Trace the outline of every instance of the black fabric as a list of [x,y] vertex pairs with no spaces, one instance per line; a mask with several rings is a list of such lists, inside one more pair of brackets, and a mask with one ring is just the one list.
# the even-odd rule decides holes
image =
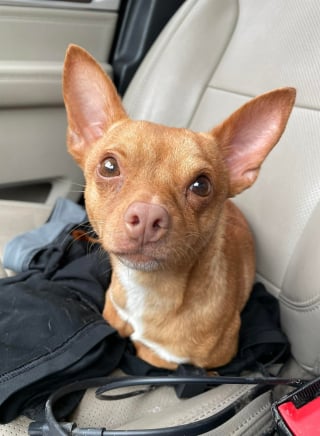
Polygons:
[[[153,367],[135,356],[134,348],[130,341],[120,337],[115,330],[106,323],[101,314],[104,305],[105,293],[110,280],[110,266],[107,254],[100,250],[98,245],[82,239],[76,240],[67,232],[62,232],[56,240],[38,253],[30,264],[30,270],[13,277],[0,280],[0,423],[7,423],[21,414],[25,414],[33,419],[42,420],[44,411],[44,404],[49,395],[58,388],[75,380],[81,380],[92,377],[106,376],[119,367],[129,374],[140,375],[165,375],[171,372]],[[269,295],[261,284],[256,284],[247,306],[243,312],[239,352],[236,358],[228,365],[217,370],[222,375],[230,374],[237,375],[244,369],[250,369],[258,362],[264,364],[272,360],[283,350],[287,348],[287,341],[279,327],[278,301]],[[58,419],[67,416],[76,406],[81,398],[81,393],[66,397],[57,412]]]
[[[39,253],[30,266],[30,270],[13,277],[0,280],[0,423],[7,423],[21,413],[27,413],[31,418],[39,417],[39,411],[50,393],[63,384],[80,379],[108,374],[117,367],[126,347],[126,341],[118,336],[117,332],[102,319],[101,312],[104,304],[105,292],[110,279],[110,266],[107,255],[94,246],[90,246],[86,241],[75,241],[70,235],[63,232],[53,243]],[[72,400],[65,413],[69,412],[79,402],[79,398]]]

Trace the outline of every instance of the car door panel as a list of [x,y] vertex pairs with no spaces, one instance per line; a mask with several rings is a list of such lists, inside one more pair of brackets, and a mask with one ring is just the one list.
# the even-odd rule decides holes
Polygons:
[[[61,90],[61,76],[64,54],[69,43],[76,43],[86,48],[100,61],[107,72],[112,73],[111,66],[107,64],[117,24],[119,1],[107,0],[84,3],[47,0],[12,1],[8,2],[0,1],[0,151],[0,198],[25,199],[53,203],[60,194],[74,199],[78,198],[83,181],[81,173],[67,153],[65,143],[66,121]],[[44,3],[53,7],[43,7]]]
[[70,9],[74,8],[76,9],[97,10],[118,11],[120,6],[121,0],[1,0],[0,4],[5,4],[10,5],[14,4],[19,5],[29,5],[46,7],[53,8],[66,8]]

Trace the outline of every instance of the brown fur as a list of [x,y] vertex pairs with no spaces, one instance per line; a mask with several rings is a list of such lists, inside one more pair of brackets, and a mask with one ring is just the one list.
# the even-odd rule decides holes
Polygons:
[[[123,336],[130,336],[134,331],[133,326],[120,316],[114,305],[126,310],[127,294],[119,278],[122,256],[135,271],[135,284],[147,290],[141,322],[143,326],[143,337],[161,346],[176,356],[187,357],[190,363],[207,368],[219,367],[230,361],[237,351],[241,312],[249,296],[255,273],[253,238],[245,219],[237,207],[228,199],[252,185],[258,174],[262,162],[281,136],[294,103],[295,92],[291,87],[275,90],[250,101],[209,133],[198,133],[185,129],[168,127],[144,121],[134,121],[128,118],[112,83],[89,54],[79,47],[70,46],[66,56],[64,74],[64,95],[68,118],[68,149],[83,169],[86,180],[85,198],[88,215],[102,245],[110,254],[113,271],[111,284],[107,294],[104,316]],[[130,235],[125,217],[131,204],[158,205],[169,220],[155,241],[136,239]],[[178,364],[162,358],[141,341],[135,341],[137,353],[141,358],[157,366],[173,368]],[[116,176],[104,177],[101,173],[102,161],[110,157],[115,158],[120,168]],[[201,174],[206,176],[212,186],[204,196],[188,189]]]

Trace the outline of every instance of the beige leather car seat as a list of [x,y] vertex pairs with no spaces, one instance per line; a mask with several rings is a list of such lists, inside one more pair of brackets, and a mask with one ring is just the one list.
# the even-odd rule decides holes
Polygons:
[[[292,344],[292,358],[283,371],[288,375],[299,375],[306,371],[313,374],[319,374],[320,368],[320,211],[320,8],[319,0],[267,0],[260,2],[249,0],[188,0],[169,23],[148,54],[125,95],[124,103],[131,116],[176,126],[187,126],[196,130],[209,129],[250,98],[271,89],[284,86],[297,87],[297,101],[285,134],[264,165],[257,183],[252,188],[235,199],[249,221],[255,235],[257,256],[257,277],[280,302],[282,325]],[[144,398],[124,400],[118,403],[98,402],[93,397],[93,391],[88,391],[75,415],[79,425],[130,428],[176,424],[206,416],[224,406],[229,399],[248,387],[221,386],[190,400],[178,401],[170,388],[162,388]],[[244,409],[226,425],[210,433],[219,435],[262,434],[271,424],[269,394],[265,394]],[[17,213],[17,208],[23,208],[35,225],[50,212],[36,206],[6,202],[0,204],[0,243],[14,234],[13,222],[17,232],[28,229],[30,220]],[[21,417],[15,422],[0,429],[0,436],[26,434],[27,419]]]

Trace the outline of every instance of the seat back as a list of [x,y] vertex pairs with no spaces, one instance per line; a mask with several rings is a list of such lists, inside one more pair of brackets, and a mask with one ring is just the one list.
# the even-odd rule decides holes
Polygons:
[[269,291],[279,298],[283,327],[291,342],[293,355],[304,368],[317,372],[320,349],[318,334],[320,326],[320,198],[320,26],[320,8],[318,0],[301,1],[269,0],[258,2],[247,0],[188,0],[173,18],[150,51],[127,91],[124,102],[129,114],[135,119],[144,119],[176,126],[186,126],[196,130],[208,130],[253,96],[281,86],[297,87],[297,102],[284,135],[265,163],[255,185],[235,199],[247,218],[255,235],[257,259],[257,278],[264,283]]

